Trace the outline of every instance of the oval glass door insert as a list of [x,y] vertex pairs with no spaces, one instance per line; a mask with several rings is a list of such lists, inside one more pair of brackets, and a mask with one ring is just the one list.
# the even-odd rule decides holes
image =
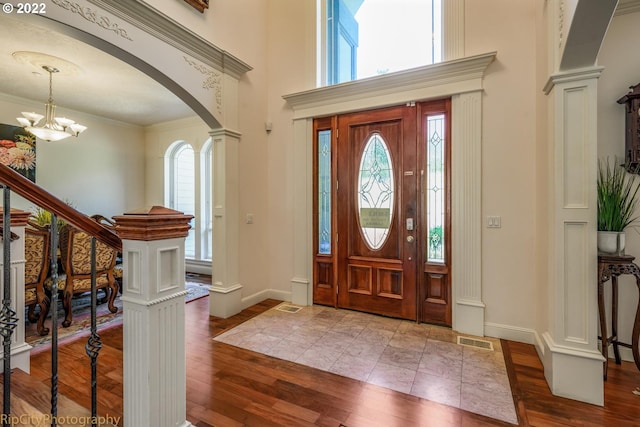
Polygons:
[[369,138],[363,150],[357,181],[359,223],[364,240],[371,249],[376,250],[381,248],[388,236],[393,214],[394,200],[394,173],[390,153],[386,143],[380,134],[374,133]]

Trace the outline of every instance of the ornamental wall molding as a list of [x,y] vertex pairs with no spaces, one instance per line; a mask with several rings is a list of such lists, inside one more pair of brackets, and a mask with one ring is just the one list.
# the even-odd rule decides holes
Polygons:
[[[232,76],[237,79],[252,69],[252,67],[198,35],[173,19],[140,0],[86,0],[145,32],[205,64],[219,71]],[[68,0],[54,0],[62,2]]]
[[184,60],[193,68],[205,76],[205,79],[202,84],[202,87],[207,90],[214,90],[216,105],[218,112],[222,115],[222,74],[201,64],[185,56],[184,55]]
[[133,42],[133,39],[128,34],[127,30],[123,29],[116,23],[112,22],[108,16],[100,15],[89,7],[84,7],[77,3],[66,0],[52,0],[52,3],[60,7],[73,13],[77,14],[89,22],[97,25],[104,29],[111,31],[123,38]]

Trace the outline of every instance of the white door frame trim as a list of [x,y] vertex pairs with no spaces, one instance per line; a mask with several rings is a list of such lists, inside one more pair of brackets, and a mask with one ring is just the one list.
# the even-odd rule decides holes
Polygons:
[[294,273],[291,283],[293,296],[299,295],[293,303],[312,305],[312,244],[312,157],[312,118],[402,104],[409,102],[448,98],[452,98],[452,226],[456,231],[452,243],[453,328],[459,331],[480,336],[484,335],[484,304],[481,299],[482,292],[481,237],[481,200],[482,86],[485,71],[497,56],[494,52],[413,69],[283,96],[293,111],[294,146],[293,150],[297,186],[293,193],[294,219]]

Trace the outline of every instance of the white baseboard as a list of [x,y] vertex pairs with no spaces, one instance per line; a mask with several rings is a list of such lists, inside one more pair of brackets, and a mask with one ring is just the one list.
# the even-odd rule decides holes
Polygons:
[[530,344],[536,344],[536,331],[532,329],[512,326],[508,325],[486,322],[484,328],[485,335],[491,337],[503,339]]
[[292,295],[290,291],[285,291],[274,289],[267,289],[258,292],[252,295],[242,298],[242,301],[241,301],[243,309],[245,309],[262,301],[266,299],[273,299],[281,301],[291,302]]
[[211,261],[187,260],[185,260],[185,272],[195,273],[199,274],[212,275],[212,265]]
[[534,345],[539,357],[541,361],[544,360],[545,354],[545,346],[541,336],[535,330],[535,341]]
[[485,335],[491,337],[503,339],[530,344],[534,345],[539,358],[543,361],[545,353],[545,346],[540,336],[536,330],[532,329],[493,323],[489,322],[485,324]]

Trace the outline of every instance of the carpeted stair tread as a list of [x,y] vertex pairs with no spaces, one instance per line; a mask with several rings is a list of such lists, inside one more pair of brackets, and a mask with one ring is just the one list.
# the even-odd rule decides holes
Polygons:
[[[51,394],[50,385],[40,381],[19,369],[16,368],[12,370],[11,379],[11,416],[21,417],[19,425],[23,426],[40,425],[48,425],[42,422],[42,418],[38,421],[39,417],[43,417],[51,413]],[[83,407],[74,401],[60,394],[58,396],[57,410],[58,417],[64,418],[73,417],[90,417],[90,410]],[[0,383],[3,383],[4,377],[0,374]],[[3,389],[0,386],[0,397],[3,393]],[[100,424],[104,426],[112,426],[112,424]]]

